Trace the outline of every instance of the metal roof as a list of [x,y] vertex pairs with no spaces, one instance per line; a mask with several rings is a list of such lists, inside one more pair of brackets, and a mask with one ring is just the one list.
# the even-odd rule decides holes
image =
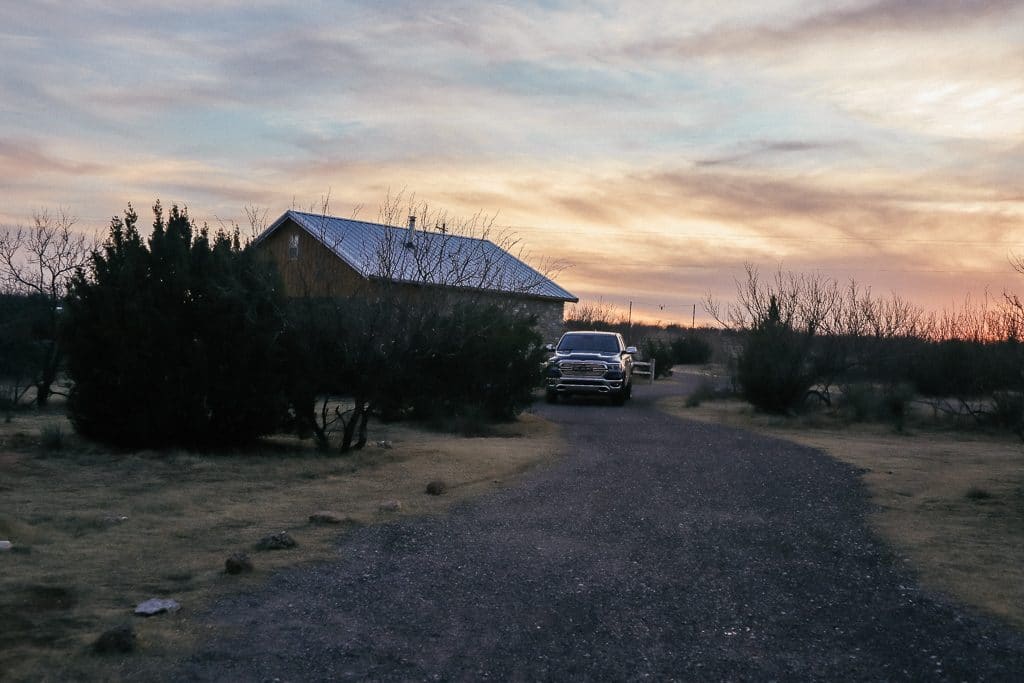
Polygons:
[[399,282],[474,289],[573,302],[579,301],[575,296],[509,253],[488,240],[417,229],[413,232],[406,228],[289,210],[264,231],[254,242],[260,242],[290,220],[323,244],[363,277],[393,280]]

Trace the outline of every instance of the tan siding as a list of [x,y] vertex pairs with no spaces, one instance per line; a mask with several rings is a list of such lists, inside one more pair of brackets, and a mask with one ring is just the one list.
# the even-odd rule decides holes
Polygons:
[[[259,249],[270,255],[276,263],[284,285],[286,295],[292,297],[344,297],[366,290],[368,283],[363,277],[351,268],[320,242],[292,223],[288,221],[261,243]],[[299,259],[289,259],[289,240],[294,234],[299,236]]]

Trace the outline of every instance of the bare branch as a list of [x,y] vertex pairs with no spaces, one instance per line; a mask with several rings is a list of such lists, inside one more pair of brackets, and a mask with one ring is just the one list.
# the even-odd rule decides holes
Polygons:
[[44,209],[33,213],[33,225],[28,228],[22,226],[3,228],[0,234],[0,277],[8,290],[19,293],[42,295],[52,301],[58,301],[66,294],[68,281],[77,269],[84,267],[97,243],[95,237],[91,238],[72,229],[78,220],[61,207],[55,216]]

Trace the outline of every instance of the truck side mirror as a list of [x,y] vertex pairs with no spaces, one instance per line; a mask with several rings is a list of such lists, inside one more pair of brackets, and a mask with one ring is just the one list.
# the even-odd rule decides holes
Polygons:
[[550,343],[549,343],[544,346],[545,351],[552,352],[556,349],[555,348],[554,344]]
[[623,353],[628,354],[636,354],[638,353],[638,349],[634,346],[628,346],[623,352]]

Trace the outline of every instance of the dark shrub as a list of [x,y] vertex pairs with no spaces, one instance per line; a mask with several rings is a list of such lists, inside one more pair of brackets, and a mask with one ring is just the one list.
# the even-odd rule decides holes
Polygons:
[[921,343],[910,364],[910,377],[922,394],[929,396],[966,398],[983,396],[999,390],[1020,390],[1022,381],[1022,345],[1017,341],[989,342],[954,340]]
[[[342,423],[341,449],[360,448],[366,443],[366,418],[371,411],[388,420],[408,418],[424,420],[439,428],[474,435],[487,434],[489,421],[512,419],[530,403],[541,378],[541,364],[545,356],[533,320],[496,305],[467,299],[454,302],[439,294],[426,292],[416,299],[385,291],[380,297],[359,295],[340,301],[299,300],[290,304],[288,346],[294,372],[290,376],[289,392],[294,426],[300,434],[313,433],[322,449],[329,446],[330,432]],[[350,396],[355,407],[335,421],[322,402],[325,395]]]
[[719,386],[711,378],[706,378],[701,380],[697,387],[691,394],[687,396],[685,403],[685,407],[699,407],[703,401],[723,399],[731,397],[734,393],[728,388]]
[[423,320],[407,357],[407,366],[393,377],[389,383],[391,397],[403,396],[414,417],[463,416],[471,419],[477,416],[493,420],[512,419],[533,401],[532,392],[540,383],[542,362],[546,355],[534,327],[535,320],[513,314],[498,306],[467,302],[454,305],[449,311],[432,320]]
[[672,368],[674,364],[674,355],[670,345],[659,339],[649,339],[643,345],[642,349],[643,355],[646,360],[655,362],[655,379],[666,377],[672,375]]
[[991,419],[993,426],[1014,431],[1019,434],[1024,433],[1024,394],[1017,391],[995,391],[992,396],[992,406]]
[[61,450],[65,444],[65,436],[62,429],[59,425],[49,425],[42,428],[40,435],[40,445],[43,450],[49,452]]
[[877,389],[871,383],[854,383],[843,386],[840,408],[847,412],[850,418],[857,422],[863,422],[874,418],[878,413],[879,398]]
[[971,487],[965,494],[965,498],[974,501],[990,500],[995,496],[989,491],[979,487]]
[[41,295],[0,294],[0,409],[12,409],[21,404],[29,388],[41,383],[55,350],[49,324],[54,314],[51,302]]
[[898,431],[902,431],[909,416],[910,406],[914,396],[913,388],[907,384],[901,383],[887,386],[883,393],[883,410],[882,419],[891,422]]
[[239,247],[238,238],[219,233],[211,240],[205,228],[198,230],[185,211],[173,206],[166,219],[159,202],[154,207],[153,235],[145,242],[136,228],[137,217],[130,206],[123,219],[113,218],[107,242],[92,256],[89,270],[74,277],[67,305],[66,334],[69,373],[75,383],[67,405],[74,427],[85,436],[115,445],[141,447],[229,445],[244,442],[275,429],[285,408],[279,340],[283,327],[274,273]]
[[675,338],[670,344],[673,359],[676,364],[705,364],[709,362],[712,354],[712,347],[707,341],[700,337],[693,335]]
[[425,490],[427,494],[435,496],[443,495],[447,490],[447,486],[445,482],[440,480],[435,480],[428,483]]
[[880,385],[864,382],[844,385],[840,406],[854,421],[861,422],[875,420],[892,423],[898,430],[902,430],[909,413],[911,403],[914,397],[913,387],[905,383]]
[[777,303],[773,296],[767,316],[750,331],[737,362],[737,378],[744,398],[760,410],[773,413],[785,413],[793,410],[800,405],[813,382],[813,376],[808,363],[810,337],[793,330],[791,326],[781,321]]

